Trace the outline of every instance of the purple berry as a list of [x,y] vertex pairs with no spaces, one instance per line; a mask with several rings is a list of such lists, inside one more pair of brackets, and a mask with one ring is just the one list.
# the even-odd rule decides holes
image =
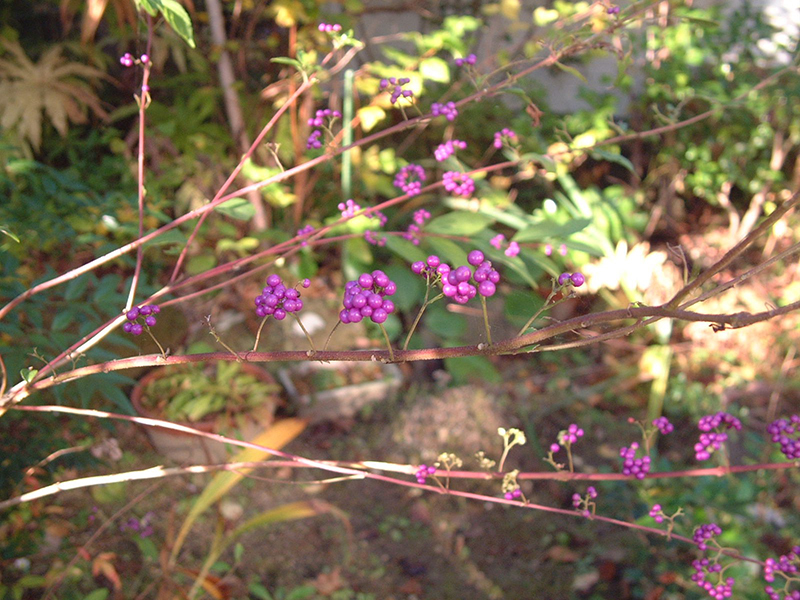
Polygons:
[[465,282],[469,280],[472,276],[472,272],[468,266],[463,265],[456,268],[455,272],[455,277],[457,282]]
[[582,286],[585,281],[585,278],[583,274],[579,273],[573,273],[570,277],[572,284],[576,287],[578,287]]
[[474,250],[469,253],[468,258],[468,264],[475,266],[479,265],[483,262],[485,258],[483,253],[479,250]]
[[382,288],[386,288],[390,281],[388,277],[384,272],[379,270],[372,271],[372,276],[374,280],[374,285]]
[[363,273],[358,279],[358,283],[361,287],[365,289],[373,287],[373,278],[371,274]]
[[571,281],[571,274],[566,272],[561,274],[558,278],[558,285],[560,286],[564,286]]
[[490,281],[484,281],[480,283],[478,289],[478,293],[485,297],[490,297],[494,295],[496,291],[496,285]]

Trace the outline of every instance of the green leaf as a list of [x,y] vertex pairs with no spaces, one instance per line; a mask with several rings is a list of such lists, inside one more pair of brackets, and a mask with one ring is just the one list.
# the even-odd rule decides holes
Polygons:
[[500,207],[486,206],[480,208],[480,212],[490,218],[498,222],[518,230],[523,229],[528,222],[529,218],[524,212],[515,205],[510,205],[507,207]]
[[162,234],[157,237],[152,239],[145,243],[145,248],[176,244],[180,244],[181,245],[186,243],[186,235],[177,229],[173,229]]
[[455,211],[433,219],[429,222],[425,228],[427,232],[449,235],[470,236],[475,234],[484,229],[492,223],[493,219],[488,216],[483,214],[461,211]]
[[419,68],[419,71],[423,78],[441,83],[448,83],[450,80],[450,71],[448,63],[437,57],[431,57],[421,61]]
[[64,298],[68,301],[74,301],[83,296],[90,279],[89,274],[79,277],[70,281],[68,285],[66,286]]
[[544,299],[530,291],[526,292],[517,291],[513,291],[506,296],[504,308],[505,317],[517,327],[524,325],[541,307],[544,303]]
[[278,57],[270,59],[270,62],[287,65],[295,67],[298,71],[302,71],[303,67],[302,63],[297,60],[286,57]]
[[155,17],[157,14],[160,7],[160,2],[157,0],[134,0],[137,10],[143,10],[147,12],[150,16]]
[[615,163],[627,169],[631,173],[635,174],[635,169],[631,161],[622,155],[603,150],[593,150],[590,154],[592,157],[598,160],[605,160],[609,162]]
[[456,383],[462,384],[471,382],[490,383],[496,384],[502,382],[502,378],[500,374],[493,365],[486,357],[480,356],[466,356],[468,357],[448,358],[444,360],[447,370],[453,377]]
[[457,244],[450,239],[431,237],[425,240],[433,249],[435,254],[454,267],[461,265],[467,264],[467,253]]
[[386,273],[397,285],[397,292],[390,298],[394,302],[397,308],[402,311],[408,311],[415,307],[420,305],[424,297],[425,283],[421,277],[411,272],[408,268],[404,268],[397,265],[389,265],[384,269]]
[[386,247],[396,254],[401,259],[410,263],[426,260],[427,256],[420,248],[407,240],[394,235],[386,236]]
[[75,314],[71,310],[63,309],[56,314],[51,327],[53,331],[61,331],[65,329],[75,318]]
[[99,588],[89,593],[85,596],[85,600],[104,600],[108,597],[109,593],[110,593],[108,589],[104,588]]
[[584,218],[580,219],[574,219],[563,224],[558,224],[551,221],[542,221],[529,226],[516,234],[513,238],[514,241],[521,242],[541,241],[554,238],[564,238],[569,236],[586,228],[593,220],[589,218]]
[[467,332],[467,323],[465,318],[461,315],[447,311],[439,302],[429,307],[424,316],[425,327],[445,340],[457,340]]
[[196,46],[193,36],[193,30],[191,20],[186,9],[175,0],[157,0],[161,5],[161,11],[165,19],[173,29],[191,48],[195,48]]
[[119,286],[122,280],[122,278],[117,274],[109,274],[102,277],[99,281],[93,295],[93,302],[98,305],[110,304],[114,298],[118,293]]
[[295,588],[286,596],[285,600],[305,600],[309,599],[313,597],[317,594],[317,588],[311,585],[304,585]]
[[27,383],[31,383],[38,373],[38,369],[34,369],[30,367],[20,370],[20,375],[23,380]]
[[560,62],[556,62],[554,65],[563,71],[572,75],[576,77],[585,83],[588,83],[586,77],[575,68],[565,65]]
[[217,212],[237,220],[248,221],[252,219],[255,214],[255,209],[251,203],[245,198],[235,198],[215,207],[214,210]]

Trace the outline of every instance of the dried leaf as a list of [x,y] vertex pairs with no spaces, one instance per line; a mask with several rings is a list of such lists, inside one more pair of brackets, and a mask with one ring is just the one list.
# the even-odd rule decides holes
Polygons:
[[84,64],[68,61],[61,55],[61,46],[54,46],[43,53],[38,62],[32,62],[17,42],[3,40],[2,44],[8,56],[0,61],[0,128],[15,129],[19,138],[28,142],[37,151],[41,144],[43,122],[45,115],[60,135],[65,136],[70,123],[85,123],[87,108],[103,118],[108,114],[102,108],[100,99],[93,91],[89,84],[105,76],[103,72]]

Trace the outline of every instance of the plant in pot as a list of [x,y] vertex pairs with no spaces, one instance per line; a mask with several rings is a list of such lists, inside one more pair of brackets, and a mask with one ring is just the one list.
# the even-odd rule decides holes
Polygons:
[[[275,410],[281,401],[280,387],[270,373],[258,366],[246,363],[217,361],[214,365],[196,364],[157,369],[149,373],[135,385],[131,398],[135,410],[142,416],[161,419],[190,426],[199,430],[247,440],[252,438],[273,424]],[[146,431],[157,451],[177,462],[205,463],[226,461],[228,454],[225,445],[197,436],[157,427],[147,427]]]

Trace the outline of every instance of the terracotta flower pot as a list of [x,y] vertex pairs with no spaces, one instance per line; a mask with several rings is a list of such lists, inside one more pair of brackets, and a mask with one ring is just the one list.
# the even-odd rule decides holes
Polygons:
[[[268,427],[274,420],[274,413],[281,399],[274,390],[277,385],[274,377],[262,367],[242,362],[239,366],[242,373],[249,374],[265,384],[264,403],[237,414],[235,424],[226,419],[222,420],[219,415],[210,416],[194,422],[182,421],[178,423],[208,433],[216,433],[237,439],[250,440]],[[185,464],[208,464],[225,462],[230,454],[226,445],[203,437],[156,426],[144,426],[150,440],[158,452],[176,463]],[[148,407],[147,395],[149,386],[158,379],[168,376],[175,372],[159,368],[151,371],[138,381],[131,392],[131,402],[135,410],[140,416],[164,420],[170,420],[158,411]]]

